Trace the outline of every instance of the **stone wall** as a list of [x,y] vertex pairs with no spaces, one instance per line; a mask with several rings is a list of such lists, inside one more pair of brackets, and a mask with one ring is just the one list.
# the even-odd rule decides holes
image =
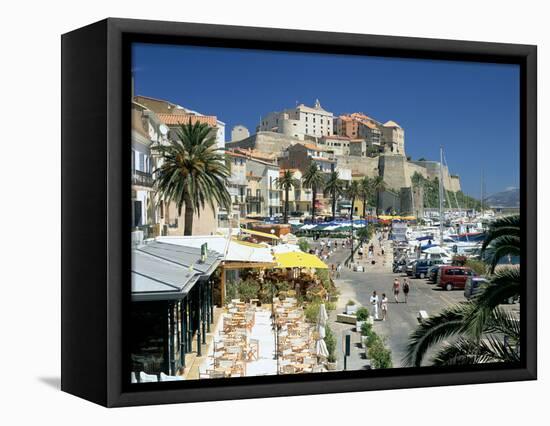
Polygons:
[[254,149],[264,153],[274,154],[281,154],[286,148],[299,142],[297,139],[289,137],[279,133],[273,132],[259,132],[251,136],[242,140],[234,142],[227,142],[225,146],[228,149],[235,148]]
[[368,157],[338,156],[336,157],[338,168],[350,169],[352,174],[361,174],[370,177],[374,177],[378,176],[379,172],[378,168],[379,166],[379,159],[376,157],[372,158]]
[[408,173],[406,158],[400,155],[395,155],[388,154],[379,156],[379,167],[380,175],[382,176],[387,188],[399,191],[403,187],[410,187],[411,185],[410,177]]
[[[436,161],[411,161],[409,163],[410,167],[419,166],[425,170],[425,175],[423,174],[424,177],[432,180],[435,178],[439,178],[439,173],[440,163]],[[454,192],[462,190],[461,189],[459,176],[451,176],[447,166],[443,166],[442,175],[443,173],[443,183],[446,190]]]

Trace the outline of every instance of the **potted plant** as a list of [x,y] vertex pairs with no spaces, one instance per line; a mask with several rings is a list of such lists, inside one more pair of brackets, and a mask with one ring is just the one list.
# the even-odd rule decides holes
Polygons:
[[365,350],[365,354],[367,357],[367,346],[369,338],[374,332],[372,329],[372,324],[366,321],[361,325],[360,332],[361,330],[361,342],[362,346]]
[[367,308],[366,307],[362,307],[356,310],[356,330],[357,332],[361,332],[361,328],[364,323],[368,320],[369,316],[369,312]]
[[332,371],[338,370],[337,369],[337,362],[335,354],[330,354],[327,359],[326,366],[327,370]]
[[337,370],[336,347],[336,337],[329,326],[327,325],[325,332],[325,338],[324,338],[327,348],[329,354],[327,358],[326,365],[327,370],[332,371]]
[[345,313],[349,315],[350,315],[354,314],[357,310],[358,308],[355,302],[356,301],[354,301],[350,299],[347,303]]

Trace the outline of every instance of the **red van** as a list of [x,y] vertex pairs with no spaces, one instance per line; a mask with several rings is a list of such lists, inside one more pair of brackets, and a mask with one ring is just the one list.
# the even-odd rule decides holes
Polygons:
[[437,284],[439,287],[448,291],[456,289],[465,289],[465,284],[468,278],[476,275],[472,269],[467,267],[451,266],[446,265],[440,267],[437,273]]

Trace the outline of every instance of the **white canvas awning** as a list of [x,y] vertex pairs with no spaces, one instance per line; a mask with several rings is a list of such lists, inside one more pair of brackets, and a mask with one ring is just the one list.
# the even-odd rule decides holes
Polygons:
[[233,239],[229,239],[224,236],[214,235],[212,236],[164,236],[155,238],[157,241],[166,242],[172,244],[189,247],[199,248],[206,242],[208,250],[213,250],[221,254],[224,261],[241,262],[256,262],[271,263],[275,261],[271,252],[271,247],[267,247],[260,245],[237,241]]

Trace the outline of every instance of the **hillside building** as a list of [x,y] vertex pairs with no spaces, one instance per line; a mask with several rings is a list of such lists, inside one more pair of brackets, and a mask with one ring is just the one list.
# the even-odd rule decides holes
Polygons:
[[333,135],[333,113],[323,109],[319,101],[320,100],[316,100],[315,105],[311,107],[301,104],[295,107],[278,112],[272,112],[263,117],[257,129],[260,132],[264,131],[280,133],[288,137],[303,140],[307,137],[320,138],[320,137]]

